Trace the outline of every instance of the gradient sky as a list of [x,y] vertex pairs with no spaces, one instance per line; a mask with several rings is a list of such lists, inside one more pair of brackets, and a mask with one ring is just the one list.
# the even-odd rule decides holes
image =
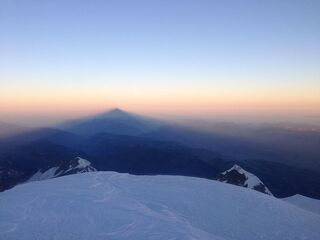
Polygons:
[[118,107],[139,113],[211,116],[273,118],[277,120],[303,118],[311,118],[320,122],[320,0],[231,1],[197,0],[190,1],[176,0],[140,1],[100,0],[1,0],[0,5],[0,120],[22,122],[35,118],[50,121],[103,110],[112,107]]

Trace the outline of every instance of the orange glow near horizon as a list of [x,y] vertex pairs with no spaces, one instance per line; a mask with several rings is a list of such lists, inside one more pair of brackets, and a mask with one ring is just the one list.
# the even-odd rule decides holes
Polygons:
[[320,107],[320,96],[313,94],[307,94],[302,91],[297,93],[286,91],[279,91],[275,94],[269,95],[270,91],[258,91],[260,90],[243,91],[219,89],[156,89],[141,90],[129,89],[103,89],[79,89],[76,91],[68,89],[47,89],[35,90],[31,89],[27,90],[23,89],[17,90],[14,94],[7,92],[0,95],[0,112],[9,115],[18,115],[22,116],[28,114],[52,116],[53,115],[58,118],[62,116],[65,118],[86,115],[104,111],[114,107],[118,107],[128,111],[147,114],[187,115],[191,116],[198,115],[202,117],[221,116],[252,116],[281,114],[296,115],[318,115]]

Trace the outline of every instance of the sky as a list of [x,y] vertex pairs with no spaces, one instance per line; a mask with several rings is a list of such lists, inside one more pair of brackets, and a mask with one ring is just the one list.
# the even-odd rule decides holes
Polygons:
[[287,120],[320,121],[320,0],[302,0],[235,1],[201,0],[152,0],[146,1],[134,0],[1,0],[0,5],[0,120],[31,124],[48,123],[118,107],[130,111],[152,115],[218,117],[233,119],[256,119],[280,121]]

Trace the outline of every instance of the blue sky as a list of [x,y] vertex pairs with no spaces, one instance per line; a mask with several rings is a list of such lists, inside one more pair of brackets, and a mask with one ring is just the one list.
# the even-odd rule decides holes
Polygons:
[[[164,94],[175,94],[180,98],[197,98],[207,94],[206,100],[211,94],[219,99],[235,97],[234,101],[252,95],[250,104],[263,101],[256,96],[274,97],[275,101],[294,102],[316,106],[320,103],[320,1],[161,1],[72,1],[32,1],[3,0],[0,4],[0,92],[8,106],[14,106],[13,102],[29,100],[31,109],[32,105],[28,92],[34,95],[51,92],[51,98],[46,99],[42,96],[37,100],[55,101],[54,96],[64,97],[71,90],[75,101],[89,92],[96,92],[100,103],[104,101],[115,103],[125,95],[133,92],[144,95],[141,99],[148,99],[149,95],[158,96],[158,103]],[[126,108],[126,102],[119,101]],[[111,96],[103,100],[103,95]],[[187,102],[182,100],[180,105]],[[93,96],[89,100],[94,102]]]

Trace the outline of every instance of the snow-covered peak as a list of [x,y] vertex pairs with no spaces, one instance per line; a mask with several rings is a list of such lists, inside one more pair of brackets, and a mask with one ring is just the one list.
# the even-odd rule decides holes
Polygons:
[[235,164],[233,167],[225,171],[220,174],[217,180],[228,183],[240,186],[245,187],[271,195],[273,194],[270,191],[265,185],[258,177],[251,173],[245,170],[241,167],[240,166]]
[[247,173],[247,171],[246,171],[239,166],[240,165],[235,164],[233,167],[223,172],[222,174],[226,174],[228,171],[235,170],[241,173]]
[[91,162],[87,160],[80,157],[77,157],[76,160],[78,161],[78,165],[73,168],[79,168],[77,169],[81,168],[85,168],[90,166],[91,164]]
[[91,162],[85,159],[80,157],[76,157],[75,160],[76,161],[72,161],[69,166],[64,172],[67,173],[71,172],[74,173],[78,173],[89,172],[96,171],[96,169],[95,168],[91,166]]
[[90,172],[97,171],[92,165],[91,167],[91,162],[87,160],[80,157],[76,157],[75,159],[70,161],[68,165],[66,165],[52,166],[45,169],[40,169],[33,175],[29,178],[28,182],[33,181],[45,180],[48,179],[62,176],[67,175],[79,173]]

